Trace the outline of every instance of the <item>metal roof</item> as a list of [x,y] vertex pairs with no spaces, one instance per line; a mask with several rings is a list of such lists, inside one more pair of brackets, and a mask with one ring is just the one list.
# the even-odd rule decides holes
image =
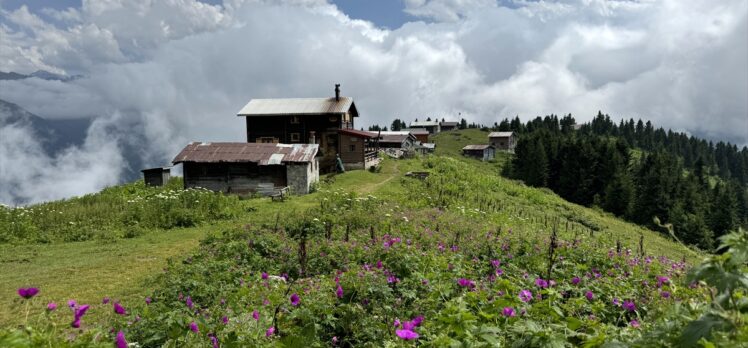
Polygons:
[[459,122],[446,121],[439,124],[442,126],[452,126],[457,127],[459,124]]
[[343,114],[352,109],[353,116],[358,116],[352,97],[340,97],[339,101],[333,97],[331,98],[296,98],[274,99],[252,99],[238,112],[237,116],[272,116],[295,115]]
[[439,122],[437,121],[415,121],[410,123],[410,128],[414,127],[439,126]]
[[513,132],[491,132],[489,135],[489,137],[510,137],[515,133]]
[[297,162],[304,163],[313,161],[318,151],[319,145],[315,144],[280,144],[264,143],[224,142],[208,143],[192,142],[185,147],[172,161],[173,164],[184,162],[213,163],[227,162],[234,163],[243,163],[247,162],[256,163],[260,165],[276,165],[291,162]]
[[171,170],[171,166],[167,166],[163,167],[157,167],[142,169],[141,172],[161,170],[159,171],[169,171]]
[[414,135],[420,135],[429,134],[429,131],[423,128],[418,128],[412,129],[414,128],[411,128],[407,129],[403,129],[403,131],[406,131]]
[[435,149],[436,144],[434,143],[421,143],[422,147],[430,149]]
[[401,143],[405,141],[406,139],[411,138],[415,139],[415,137],[409,133],[405,132],[402,133],[404,134],[386,134],[383,131],[379,139],[380,144],[381,143]]
[[350,135],[358,137],[373,138],[377,137],[376,133],[375,132],[363,131],[352,129],[339,129],[339,133]]
[[464,150],[484,150],[490,147],[494,147],[491,145],[466,145],[466,146],[461,149]]

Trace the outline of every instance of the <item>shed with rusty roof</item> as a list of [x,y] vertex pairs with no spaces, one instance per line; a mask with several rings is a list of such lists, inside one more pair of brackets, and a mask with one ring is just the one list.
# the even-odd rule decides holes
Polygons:
[[483,161],[488,161],[494,159],[495,155],[495,148],[491,145],[467,145],[461,149],[464,156],[477,158]]
[[319,146],[315,144],[288,144],[221,142],[206,143],[194,142],[187,145],[173,160],[173,164],[183,163],[184,188],[201,187],[216,191],[244,194],[256,192],[262,194],[269,195],[284,187],[290,187],[295,194],[307,194],[314,183],[319,181],[319,167],[316,157]]

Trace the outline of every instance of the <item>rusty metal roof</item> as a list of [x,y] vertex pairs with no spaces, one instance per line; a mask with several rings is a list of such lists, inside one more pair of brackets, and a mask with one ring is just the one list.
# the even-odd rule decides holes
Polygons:
[[295,98],[273,99],[252,99],[238,112],[237,116],[276,116],[299,115],[343,114],[350,111],[353,116],[358,116],[352,97],[340,97],[339,101],[333,97],[331,98]]
[[363,131],[352,129],[339,129],[339,133],[359,137],[369,138],[373,138],[377,137],[376,132]]
[[494,147],[491,145],[466,145],[466,146],[461,149],[464,150],[484,150],[490,147]]
[[515,133],[511,132],[491,132],[489,135],[489,137],[510,137]]
[[291,162],[298,162],[303,163],[313,161],[318,151],[319,144],[280,144],[258,143],[221,142],[209,143],[191,142],[172,161],[173,164],[184,162],[213,163],[225,162],[238,163],[249,162],[261,165],[276,165]]

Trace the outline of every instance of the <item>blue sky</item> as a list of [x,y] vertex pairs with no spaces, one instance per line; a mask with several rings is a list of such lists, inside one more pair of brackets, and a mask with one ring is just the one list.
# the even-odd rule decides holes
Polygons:
[[[352,18],[368,20],[379,26],[394,29],[399,27],[406,22],[414,18],[403,11],[404,7],[403,0],[333,0],[337,7]],[[0,0],[2,7],[7,10],[14,10],[25,4],[33,13],[39,13],[42,8],[50,8],[61,10],[71,7],[81,7],[81,0]],[[203,2],[213,4],[221,4],[223,0],[199,0]]]

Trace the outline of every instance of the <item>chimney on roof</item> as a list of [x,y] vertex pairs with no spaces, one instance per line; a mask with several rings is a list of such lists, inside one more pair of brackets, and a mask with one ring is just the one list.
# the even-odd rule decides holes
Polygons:
[[340,97],[340,84],[335,84],[335,97],[336,101],[339,101]]

